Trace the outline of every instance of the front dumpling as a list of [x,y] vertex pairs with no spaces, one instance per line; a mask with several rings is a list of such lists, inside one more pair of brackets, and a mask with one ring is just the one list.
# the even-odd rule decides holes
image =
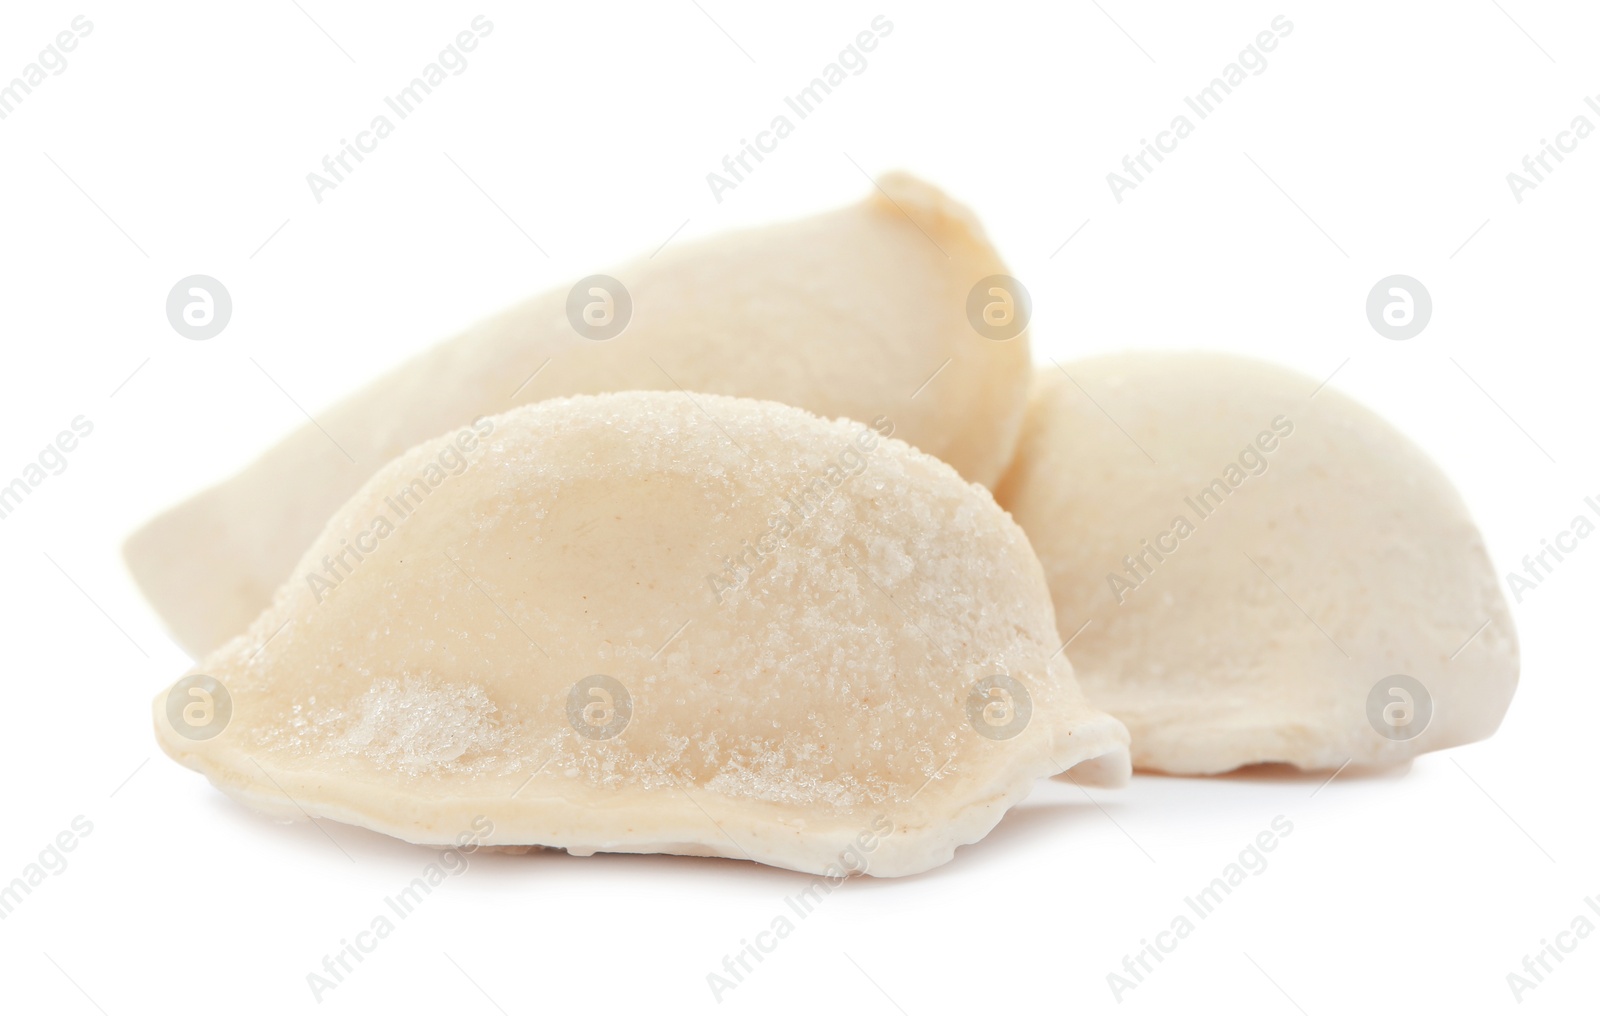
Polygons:
[[1060,647],[1042,574],[1025,538],[984,491],[890,436],[894,421],[826,421],[774,403],[674,393],[629,393],[553,401],[481,421],[416,448],[383,470],[331,522],[266,614],[198,668],[228,695],[233,716],[221,734],[197,741],[158,698],[157,728],[168,751],[253,805],[285,813],[296,807],[421,842],[449,843],[483,816],[494,824],[489,843],[725,855],[824,873],[846,852],[871,874],[908,874],[948,860],[956,846],[980,838],[1035,779],[1095,758],[1113,779],[1126,769],[1124,730],[1083,702]]

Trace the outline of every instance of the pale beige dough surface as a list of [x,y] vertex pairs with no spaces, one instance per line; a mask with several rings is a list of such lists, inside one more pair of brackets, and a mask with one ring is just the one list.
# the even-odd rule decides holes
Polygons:
[[[490,845],[547,845],[574,851],[662,852],[742,857],[812,873],[853,866],[883,876],[923,872],[984,835],[1038,778],[1072,768],[1083,782],[1118,783],[1128,772],[1125,728],[1084,701],[1060,646],[1042,571],[1024,536],[982,487],[892,437],[895,421],[828,421],[777,403],[696,394],[645,392],[543,401],[426,442],[384,468],[334,516],[265,614],[196,667],[226,688],[233,714],[220,735],[200,741],[170,719],[165,692],[153,704],[162,748],[248,805],[291,818],[305,811],[421,843],[447,843],[491,820]],[[608,739],[584,737],[567,712],[573,685],[597,674],[621,684],[632,710],[625,726]],[[622,713],[620,696],[581,695],[583,724],[604,726]],[[1023,693],[990,694],[997,674]],[[984,687],[973,720],[971,688]]]
[[[1519,664],[1514,626],[1482,541],[1461,499],[1435,465],[1395,428],[1331,387],[1265,363],[1205,353],[1140,353],[1039,368],[1017,460],[996,492],[1042,558],[1063,636],[1080,631],[1067,650],[1087,694],[1130,727],[1135,767],[1178,773],[1216,773],[1253,763],[1284,762],[1308,769],[1397,764],[1417,754],[1485,738],[1496,729],[1516,687]],[[1398,673],[1421,682],[1433,711],[1419,735],[1411,725],[1382,734],[1367,718],[1372,686]],[[1378,696],[1397,721],[1405,717],[1405,699],[1386,690]]]
[[424,353],[332,408],[312,410],[327,435],[308,423],[239,474],[155,519],[130,539],[124,553],[139,584],[182,644],[197,657],[236,634],[260,612],[331,514],[380,466],[419,442],[478,417],[554,396],[645,389],[700,391],[781,401],[830,417],[893,417],[899,437],[948,462],[969,479],[992,487],[1010,457],[1020,422],[1030,371],[1027,333],[1002,342],[981,336],[968,321],[966,298],[980,280],[1006,271],[972,214],[933,187],[903,174],[891,174],[861,203],[795,222],[668,246],[657,255],[607,270],[631,294],[632,318],[620,336],[599,341],[579,336],[567,319],[568,285],[534,298]]

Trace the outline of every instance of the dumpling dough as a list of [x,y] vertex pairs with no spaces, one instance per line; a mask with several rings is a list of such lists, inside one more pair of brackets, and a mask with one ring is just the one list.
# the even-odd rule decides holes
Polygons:
[[[968,299],[980,282],[1006,271],[971,213],[926,183],[898,174],[885,177],[864,202],[805,220],[678,245],[609,272],[627,289],[631,312],[615,299],[609,313],[614,324],[632,313],[619,336],[586,339],[569,323],[567,286],[530,300],[413,359],[352,397],[315,415],[325,434],[309,422],[243,472],[160,516],[129,539],[125,552],[131,571],[182,645],[198,658],[241,630],[262,610],[329,517],[382,465],[420,442],[475,418],[554,396],[642,389],[705,392],[776,400],[824,415],[868,420],[887,413],[902,439],[948,462],[970,480],[992,487],[1009,461],[1021,421],[1031,367],[1026,332],[1008,339],[981,335],[968,316]],[[579,300],[605,318],[604,297]]]
[[1518,652],[1514,626],[1481,539],[1456,491],[1420,450],[1375,414],[1317,381],[1262,363],[1201,352],[1110,356],[1039,370],[1017,459],[997,493],[1042,558],[1062,632],[1081,684],[1091,699],[1129,725],[1135,767],[1184,774],[1215,773],[1254,763],[1285,762],[1306,769],[1394,765],[1421,753],[1483,739],[1495,731],[1517,684]]
[[827,421],[776,403],[698,394],[646,392],[550,400],[427,441],[382,469],[328,524],[264,615],[209,657],[190,675],[155,700],[155,727],[164,750],[245,803],[277,814],[323,816],[425,844],[447,843],[489,821],[488,844],[727,856],[822,874],[850,868],[885,876],[917,873],[949,860],[957,846],[979,840],[1038,778],[1077,766],[1087,782],[1121,782],[1129,770],[1123,725],[1086,704],[1062,655],[1043,575],[1025,537],[982,488],[893,437],[898,421]]

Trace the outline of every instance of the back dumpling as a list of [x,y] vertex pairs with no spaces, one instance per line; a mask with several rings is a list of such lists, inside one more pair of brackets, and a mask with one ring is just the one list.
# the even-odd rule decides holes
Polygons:
[[1480,535],[1456,491],[1421,451],[1380,417],[1317,381],[1260,362],[1203,353],[1143,353],[1105,357],[1039,370],[1017,459],[995,494],[1029,536],[1044,565],[1062,633],[1078,632],[1068,650],[1086,694],[1129,726],[1135,767],[1178,773],[1216,773],[1255,763],[1285,762],[1306,769],[1393,765],[1425,752],[1486,738],[1497,728],[1517,684],[1518,654],[1514,626]]
[[[415,448],[379,472],[331,521],[267,612],[154,702],[157,734],[167,752],[251,806],[285,815],[327,816],[421,843],[445,843],[488,822],[490,845],[547,845],[574,851],[662,852],[742,857],[812,873],[910,874],[950,860],[956,846],[980,839],[1037,778],[1077,766],[1085,779],[1118,782],[1128,771],[1125,728],[1086,703],[1064,661],[1043,576],[1025,537],[984,492],[938,461],[888,436],[893,421],[828,421],[773,403],[716,396],[638,392],[554,400],[488,418]],[[182,714],[197,688],[231,712],[219,734]]]
[[326,408],[238,474],[162,513],[131,536],[124,549],[130,570],[178,639],[197,659],[224,643],[262,611],[333,512],[359,490],[378,467],[456,423],[547,398],[634,390],[693,391],[777,401],[827,417],[893,415],[901,439],[945,461],[970,480],[992,487],[1008,464],[1021,423],[1030,373],[1026,292],[1013,282],[973,213],[931,185],[899,173],[884,176],[864,201],[803,219],[668,245],[653,254],[528,299],[401,364],[354,394]]

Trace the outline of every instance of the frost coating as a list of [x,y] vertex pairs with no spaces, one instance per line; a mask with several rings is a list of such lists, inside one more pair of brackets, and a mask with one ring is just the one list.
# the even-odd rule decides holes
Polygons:
[[355,703],[357,713],[352,723],[335,738],[334,748],[344,755],[364,755],[377,764],[410,775],[439,771],[470,771],[470,763],[501,748],[508,735],[495,716],[498,709],[481,688],[471,684],[460,688],[430,684],[412,677],[402,683],[391,680],[377,681]]
[[[1085,703],[1063,655],[1040,568],[1025,538],[982,488],[890,436],[895,421],[827,421],[779,404],[713,396],[639,392],[550,401],[492,418],[469,462],[321,597],[292,580],[250,629],[201,663],[233,696],[233,724],[213,742],[191,743],[156,718],[164,748],[251,805],[285,811],[284,791],[308,810],[420,842],[488,815],[500,845],[721,854],[822,873],[849,840],[881,816],[894,825],[869,869],[887,875],[926,870],[984,834],[1036,778],[1100,758],[1094,775],[1115,781],[1128,768],[1123,727]],[[371,519],[396,481],[437,455],[442,437],[394,461],[332,519],[300,568],[316,567]],[[971,713],[973,684],[997,674],[1028,708],[1021,722],[1001,704]],[[1011,724],[1000,738],[974,729],[974,714]]]

